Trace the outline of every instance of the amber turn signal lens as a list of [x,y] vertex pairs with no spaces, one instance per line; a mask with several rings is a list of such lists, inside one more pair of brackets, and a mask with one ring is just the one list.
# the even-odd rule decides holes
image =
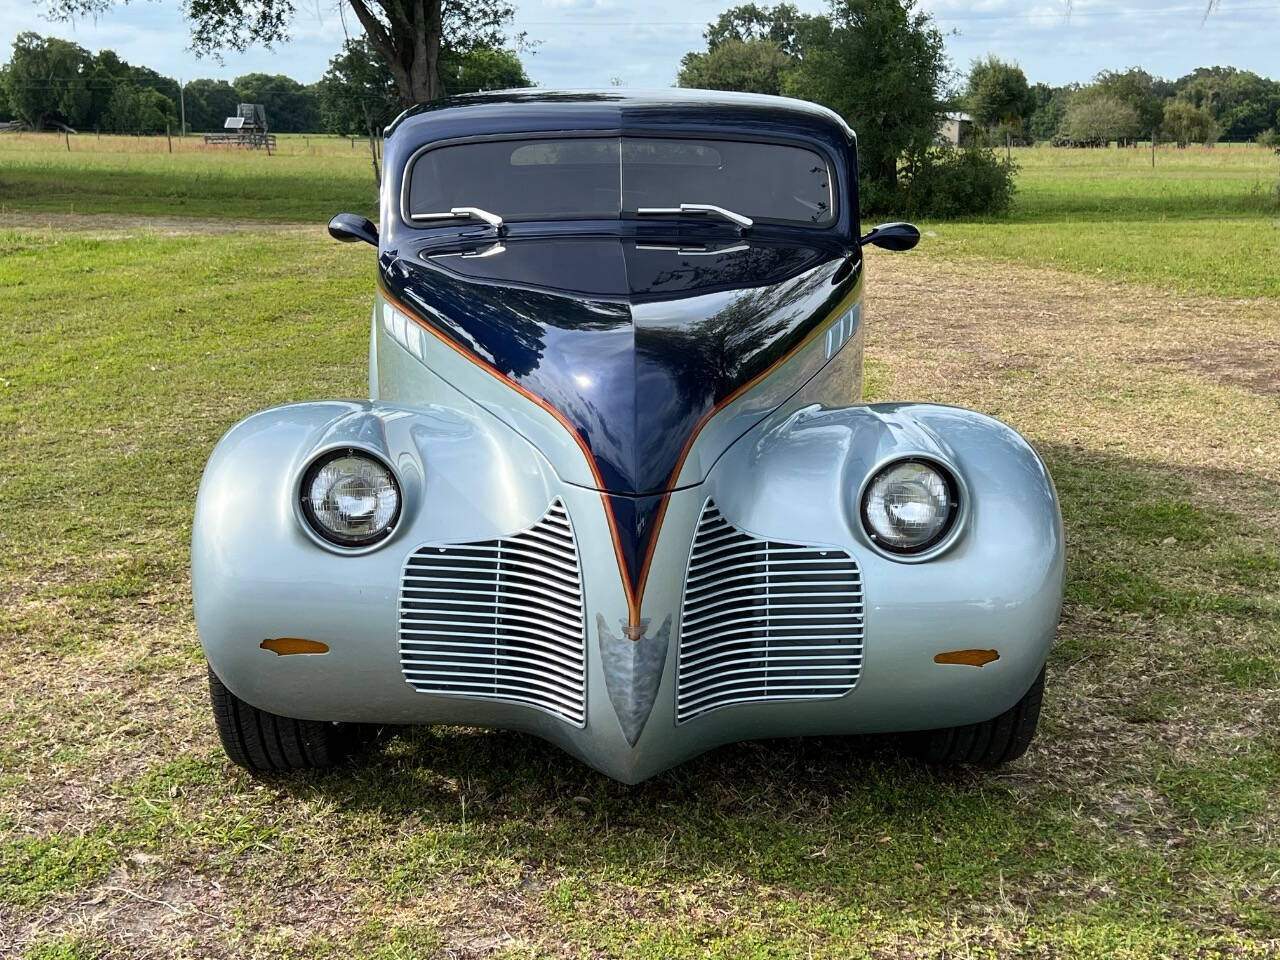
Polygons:
[[299,654],[325,654],[330,649],[326,643],[300,638],[286,637],[264,639],[260,645],[261,649],[272,651],[279,656]]
[[943,664],[965,665],[980,667],[999,659],[999,653],[993,649],[966,649],[936,654],[934,658],[934,663]]

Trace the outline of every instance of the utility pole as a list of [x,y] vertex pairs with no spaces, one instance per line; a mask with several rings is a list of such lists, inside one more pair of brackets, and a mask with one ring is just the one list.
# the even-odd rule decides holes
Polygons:
[[181,136],[185,138],[187,131],[185,116],[185,83],[180,77],[179,81],[180,103],[181,127]]

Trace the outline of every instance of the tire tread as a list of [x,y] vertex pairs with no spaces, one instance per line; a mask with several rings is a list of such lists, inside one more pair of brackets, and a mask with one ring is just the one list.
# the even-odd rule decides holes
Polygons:
[[913,735],[909,740],[910,749],[923,762],[935,765],[975,765],[994,769],[1024,755],[1035,735],[1043,700],[1046,672],[1043,667],[1037,678],[1019,701],[1003,713],[989,720],[974,724],[926,731]]
[[255,774],[272,774],[299,770],[325,768],[342,761],[366,739],[354,725],[295,719],[281,716],[254,707],[234,695],[210,669],[208,675],[212,710],[221,743],[229,760]]

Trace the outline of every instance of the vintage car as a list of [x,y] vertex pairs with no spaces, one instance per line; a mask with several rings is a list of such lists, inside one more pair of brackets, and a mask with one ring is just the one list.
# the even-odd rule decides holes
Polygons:
[[900,222],[859,233],[856,136],[834,112],[785,98],[688,91],[531,92],[470,95],[410,109],[387,130],[378,227],[351,213],[333,217],[330,234],[377,248],[377,285],[369,343],[370,399],[305,402],[258,412],[232,428],[213,451],[199,490],[193,533],[193,591],[218,730],[229,758],[257,773],[327,765],[346,755],[370,728],[452,723],[524,731],[548,740],[609,776],[631,784],[728,741],[801,735],[910,732],[909,742],[931,761],[996,765],[1021,755],[1037,728],[1048,651],[1059,619],[1064,573],[1063,531],[1053,483],[1036,451],[1012,429],[975,411],[923,403],[862,402],[864,250],[913,248],[920,233]]

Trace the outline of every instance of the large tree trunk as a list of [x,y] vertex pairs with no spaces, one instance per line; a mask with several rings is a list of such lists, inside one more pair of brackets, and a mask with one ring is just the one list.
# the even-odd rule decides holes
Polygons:
[[382,14],[375,13],[372,0],[348,0],[369,39],[388,61],[403,106],[407,107],[441,97],[443,90],[439,69],[439,53],[441,44],[442,22],[441,0],[376,0]]

